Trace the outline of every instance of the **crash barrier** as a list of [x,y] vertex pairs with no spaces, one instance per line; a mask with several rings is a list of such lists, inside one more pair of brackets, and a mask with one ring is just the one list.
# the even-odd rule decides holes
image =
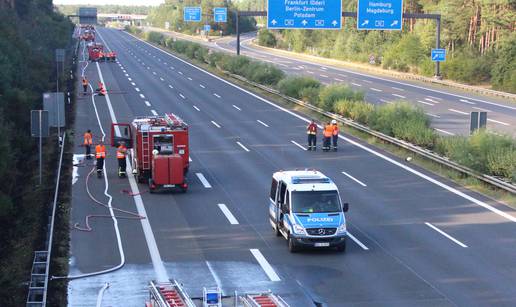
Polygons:
[[516,195],[516,185],[510,183],[489,175],[483,174],[461,165],[431,151],[399,139],[387,135],[369,128],[352,120],[331,112],[326,111],[309,103],[299,100],[283,94],[276,90],[249,80],[241,76],[224,71],[225,74],[239,80],[261,89],[267,92],[278,96],[291,102],[338,121],[365,133],[373,136],[383,141],[405,149],[409,151],[462,174],[476,179],[482,182],[510,193]]
[[31,276],[26,303],[26,307],[45,307],[46,305],[49,274],[54,228],[54,222],[60,183],[61,169],[66,139],[66,133],[64,133],[62,139],[62,143],[57,171],[56,182],[52,207],[50,209],[49,220],[47,228],[48,229],[45,244],[45,250],[39,251],[35,251],[31,272]]

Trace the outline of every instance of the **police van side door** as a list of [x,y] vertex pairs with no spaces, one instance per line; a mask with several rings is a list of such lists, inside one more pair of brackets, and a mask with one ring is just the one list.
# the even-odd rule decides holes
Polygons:
[[269,198],[269,217],[271,222],[275,224],[277,223],[278,219],[278,212],[277,199],[279,183],[275,178],[272,178],[271,188]]

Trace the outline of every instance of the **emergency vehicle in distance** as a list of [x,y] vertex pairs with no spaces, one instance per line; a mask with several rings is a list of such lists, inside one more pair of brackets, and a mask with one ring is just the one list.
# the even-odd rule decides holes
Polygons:
[[[141,183],[148,183],[150,192],[170,190],[178,190],[185,193],[188,187],[186,179],[186,174],[189,167],[189,150],[188,125],[180,118],[173,114],[166,114],[163,116],[148,116],[135,118],[131,124],[125,123],[113,123],[111,129],[111,145],[117,148],[121,141],[124,141],[128,150],[132,168],[138,182]],[[133,130],[135,136],[133,144]]]
[[332,180],[320,172],[313,170],[295,170],[293,171],[279,171],[273,174],[270,193],[269,220],[277,236],[283,236],[288,242],[289,251],[295,252],[304,247],[320,248],[325,247],[333,247],[340,251],[345,251],[347,234],[345,214],[350,206],[346,203],[342,204],[337,186]]

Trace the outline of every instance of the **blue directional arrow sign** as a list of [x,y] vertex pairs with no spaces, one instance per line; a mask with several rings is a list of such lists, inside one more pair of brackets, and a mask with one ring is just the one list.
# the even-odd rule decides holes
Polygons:
[[341,29],[342,9],[342,0],[268,0],[268,29]]
[[357,17],[357,30],[402,30],[403,0],[358,0]]
[[211,30],[211,26],[209,25],[204,25],[203,31],[204,29],[205,32],[209,32]]
[[446,59],[446,50],[444,49],[432,49],[431,54],[431,60],[434,62],[444,62]]
[[201,7],[184,7],[184,21],[187,22],[200,22],[202,14]]
[[214,9],[214,21],[217,22],[227,22],[227,8],[223,7],[217,7],[215,8]]

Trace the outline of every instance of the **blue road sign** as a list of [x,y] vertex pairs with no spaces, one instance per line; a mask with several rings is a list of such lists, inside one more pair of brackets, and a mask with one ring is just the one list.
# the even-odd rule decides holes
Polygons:
[[341,29],[342,11],[342,0],[268,0],[268,28],[273,29]]
[[444,49],[432,49],[431,54],[431,60],[435,62],[444,62],[446,59],[446,50]]
[[184,7],[184,21],[187,22],[200,22],[202,14],[201,7]]
[[204,25],[203,31],[204,29],[205,32],[209,32],[211,30],[211,26],[209,25]]
[[223,7],[217,7],[213,9],[214,11],[214,21],[217,22],[227,22],[227,8]]
[[402,30],[403,0],[358,0],[357,17],[357,30]]

